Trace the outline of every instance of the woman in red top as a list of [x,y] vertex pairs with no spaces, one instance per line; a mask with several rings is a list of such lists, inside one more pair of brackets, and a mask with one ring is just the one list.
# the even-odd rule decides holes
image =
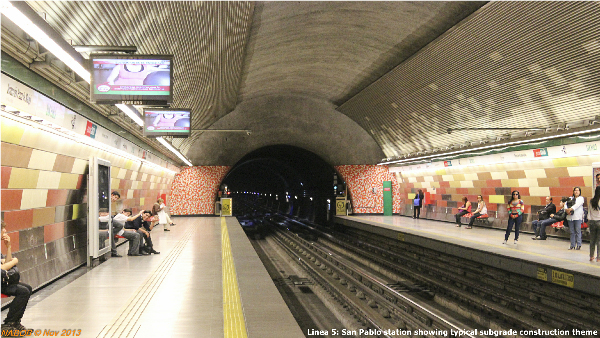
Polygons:
[[462,197],[463,205],[457,209],[460,211],[455,215],[457,224],[456,227],[461,227],[461,217],[466,214],[471,213],[471,202],[468,201],[467,197]]
[[515,235],[514,244],[517,244],[518,239],[519,235],[519,229],[522,222],[524,210],[524,203],[521,199],[520,193],[517,191],[513,191],[511,199],[508,204],[507,207],[509,215],[508,224],[503,244],[506,244],[513,226],[514,224],[515,230]]

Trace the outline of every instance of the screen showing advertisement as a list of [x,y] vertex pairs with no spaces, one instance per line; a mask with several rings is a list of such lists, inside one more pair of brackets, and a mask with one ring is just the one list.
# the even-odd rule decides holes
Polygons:
[[169,136],[185,138],[189,136],[191,129],[191,111],[188,109],[154,109],[146,108],[144,111],[144,136],[151,137]]
[[172,56],[142,55],[120,55],[116,56],[98,55],[91,55],[92,70],[91,101],[97,103],[104,103],[111,104],[115,103],[134,104],[163,104],[172,102],[173,75],[172,70]]

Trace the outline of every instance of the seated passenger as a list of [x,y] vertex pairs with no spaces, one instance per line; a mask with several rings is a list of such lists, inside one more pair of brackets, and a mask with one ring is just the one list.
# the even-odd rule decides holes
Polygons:
[[22,330],[28,331],[31,330],[26,328],[20,323],[32,292],[32,287],[25,283],[19,281],[19,273],[16,267],[18,260],[16,257],[12,257],[11,248],[11,239],[7,233],[5,221],[1,221],[1,233],[2,241],[6,248],[7,255],[1,254],[2,283],[1,288],[3,294],[15,297],[10,304],[7,316],[1,327],[3,334],[8,331],[13,330],[20,331],[15,336],[19,335]]
[[125,226],[126,222],[133,221],[136,217],[131,217],[132,213],[132,210],[127,208],[118,214],[113,217],[113,229],[115,229],[115,224],[122,229],[115,234],[126,238],[129,242],[129,247],[128,256],[135,256],[148,255],[144,252],[140,252],[140,243],[142,240],[142,235],[133,229],[126,229]]
[[133,229],[143,236],[145,243],[144,245],[140,247],[140,254],[143,250],[144,252],[157,254],[161,253],[154,250],[150,234],[151,228],[149,221],[151,215],[150,211],[142,210],[138,215],[134,216],[132,221],[127,221],[125,224],[125,229]]
[[558,211],[554,214],[549,214],[550,218],[539,222],[537,222],[536,229],[536,236],[531,239],[538,240],[546,240],[546,236],[545,227],[557,222],[564,221],[567,215],[564,207],[568,199],[567,197],[563,197],[560,202]]
[[471,202],[468,201],[467,197],[462,197],[463,205],[457,209],[460,211],[455,215],[456,219],[456,227],[461,227],[461,218],[462,216],[471,212]]
[[478,205],[476,211],[475,211],[470,219],[469,225],[465,228],[470,229],[471,229],[474,222],[476,218],[482,215],[487,215],[487,207],[483,199],[482,195],[478,195]]
[[[117,253],[115,240],[115,236],[118,232],[122,230],[122,226],[116,225],[113,221],[112,224],[113,235],[110,239],[111,245],[111,257],[123,257]],[[107,208],[101,208],[99,211],[99,216],[100,228],[106,230],[108,229],[107,225],[110,219],[110,215]],[[102,232],[101,233],[100,238],[101,242],[106,239]]]
[[532,239],[536,240],[537,239],[541,239],[541,237],[545,239],[546,235],[545,236],[545,230],[541,236],[541,228],[540,224],[545,220],[549,219],[551,215],[556,213],[556,206],[552,203],[553,199],[549,195],[546,199],[546,205],[543,210],[538,211],[539,218],[536,222],[535,219],[532,223],[532,227],[534,231],[535,235]]

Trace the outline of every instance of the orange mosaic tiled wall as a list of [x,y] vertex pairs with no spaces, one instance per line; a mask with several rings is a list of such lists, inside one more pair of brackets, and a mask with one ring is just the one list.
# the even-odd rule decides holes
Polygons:
[[354,213],[383,213],[383,190],[382,186],[384,181],[392,181],[393,205],[393,213],[399,213],[401,208],[402,188],[398,183],[396,176],[388,172],[387,166],[369,165],[344,165],[335,167],[346,183],[352,203]]
[[[122,199],[112,205],[114,213],[119,208],[129,207],[136,211],[142,208],[150,209],[158,195],[168,194],[173,174],[73,141],[6,118],[1,118],[1,212],[11,239],[13,252],[18,259],[21,278],[35,288],[86,262],[87,250],[87,176],[89,156],[96,156],[111,162],[111,188],[120,192]],[[7,251],[2,244],[2,253]]]
[[172,215],[197,215],[214,214],[216,197],[221,182],[231,167],[227,166],[198,166],[194,167],[186,167],[180,173],[175,176],[171,192],[172,197],[170,210]]
[[587,203],[592,196],[593,175],[592,163],[600,161],[599,155],[551,159],[517,163],[485,165],[455,168],[451,167],[433,171],[389,173],[386,166],[340,166],[336,168],[348,185],[355,213],[382,213],[383,198],[382,193],[382,181],[389,180],[393,181],[394,213],[412,217],[412,200],[416,192],[420,189],[429,194],[421,214],[423,218],[452,221],[463,196],[473,202],[477,201],[477,195],[481,194],[486,202],[490,217],[490,226],[502,228],[507,224],[506,204],[513,190],[519,191],[525,204],[524,230],[529,229],[531,223],[536,217],[536,212],[545,205],[545,196],[552,196],[557,205],[560,197],[572,195],[573,187],[580,186]]

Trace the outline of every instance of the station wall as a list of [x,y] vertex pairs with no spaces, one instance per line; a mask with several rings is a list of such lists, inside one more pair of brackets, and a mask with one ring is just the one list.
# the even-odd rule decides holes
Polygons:
[[[132,208],[134,212],[151,207],[159,195],[169,193],[174,174],[84,144],[71,140],[14,120],[1,117],[1,212],[12,242],[12,251],[18,259],[22,280],[36,288],[72,269],[86,262],[87,250],[87,177],[89,156],[96,156],[111,162],[111,188],[121,194],[122,199],[112,205],[113,212],[126,207]],[[7,251],[2,244],[2,253]]]
[[[600,155],[591,155],[505,164],[505,163],[455,168],[450,167],[433,171],[389,173],[387,166],[341,166],[336,168],[346,182],[350,192],[355,213],[382,213],[383,203],[381,183],[384,179],[393,181],[394,213],[412,217],[412,200],[419,189],[430,194],[421,212],[422,218],[450,221],[454,221],[458,206],[463,205],[461,200],[464,195],[476,205],[477,195],[481,194],[486,202],[490,217],[489,227],[506,228],[508,218],[506,206],[513,190],[519,191],[525,204],[524,230],[530,230],[532,220],[537,219],[536,212],[545,206],[545,196],[552,196],[557,206],[562,196],[571,196],[573,187],[580,186],[587,205],[593,193],[592,163],[600,161]],[[560,236],[568,236],[568,233],[556,233]]]
[[231,168],[230,166],[197,166],[183,168],[179,174],[175,175],[172,188],[170,210],[172,215],[214,215],[215,209],[215,202],[220,183]]

